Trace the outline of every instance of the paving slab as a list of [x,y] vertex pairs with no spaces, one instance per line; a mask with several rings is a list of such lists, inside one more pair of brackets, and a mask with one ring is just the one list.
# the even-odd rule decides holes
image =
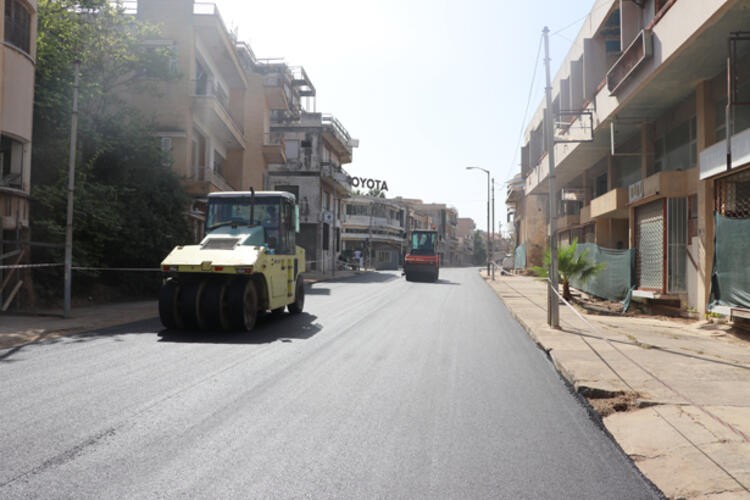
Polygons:
[[610,316],[590,314],[574,305],[560,304],[560,330],[547,326],[547,283],[534,277],[496,275],[494,281],[481,271],[483,277],[539,346],[546,351],[559,371],[579,392],[601,398],[621,393],[630,394],[631,404],[621,406],[622,411],[614,411],[590,398],[593,408],[606,408],[602,415],[603,425],[644,474],[670,498],[750,498],[750,336],[727,325],[711,322],[627,314]]

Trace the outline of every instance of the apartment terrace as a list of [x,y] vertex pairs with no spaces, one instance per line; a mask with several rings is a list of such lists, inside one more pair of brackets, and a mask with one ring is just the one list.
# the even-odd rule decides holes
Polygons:
[[[727,35],[731,32],[743,29],[743,6],[741,1],[720,1],[692,2],[684,1],[666,2],[662,11],[642,27],[635,3],[623,2],[621,11],[618,2],[613,2],[609,11],[602,9],[593,12],[587,25],[593,27],[580,33],[554,83],[553,112],[568,109],[591,112],[594,131],[593,142],[555,144],[557,184],[562,187],[573,181],[587,165],[591,165],[609,151],[617,151],[618,141],[638,133],[642,124],[651,122],[692,93],[698,80],[709,79],[721,71],[726,60]],[[529,128],[529,141],[524,147],[525,190],[529,194],[541,194],[547,191],[549,167],[542,140],[544,108],[542,104]],[[609,45],[615,32],[625,47],[612,62],[608,62]],[[585,127],[588,115],[573,115],[569,125],[571,129]],[[623,19],[620,25],[611,23],[615,14]]]

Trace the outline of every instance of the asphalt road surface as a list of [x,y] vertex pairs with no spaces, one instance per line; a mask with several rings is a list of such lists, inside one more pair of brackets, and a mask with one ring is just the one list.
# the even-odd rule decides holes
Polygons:
[[253,333],[178,334],[162,332],[158,320],[0,353],[0,498],[163,498],[167,497],[316,498],[659,498],[560,378],[544,353],[534,345],[474,269],[443,269],[439,283],[408,283],[394,271],[314,284],[308,291],[304,314],[262,319]]

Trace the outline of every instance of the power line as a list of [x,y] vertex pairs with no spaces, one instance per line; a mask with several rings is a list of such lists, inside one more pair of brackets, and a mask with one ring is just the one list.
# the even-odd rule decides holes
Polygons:
[[542,45],[543,37],[540,36],[534,68],[532,74],[532,78],[530,83],[526,106],[523,117],[520,131],[518,135],[518,141],[516,146],[514,149],[514,153],[512,161],[507,169],[503,180],[508,180],[511,169],[515,167],[517,156],[523,136],[525,128],[531,101],[532,99],[535,81],[539,63]]

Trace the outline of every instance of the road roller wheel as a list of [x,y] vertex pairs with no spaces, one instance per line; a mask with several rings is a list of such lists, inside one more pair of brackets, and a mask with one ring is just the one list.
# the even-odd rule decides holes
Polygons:
[[198,315],[199,328],[207,330],[228,329],[231,327],[226,300],[227,285],[223,280],[210,280],[205,282],[199,302]]
[[179,290],[179,286],[175,281],[170,279],[163,284],[159,292],[158,303],[159,301],[159,314],[161,322],[166,329],[179,329],[181,326],[177,316],[177,298]]
[[196,329],[200,327],[199,312],[201,293],[205,284],[204,280],[199,282],[189,282],[180,287],[178,294],[178,315],[182,321],[182,328],[187,329]]
[[234,329],[250,331],[254,326],[258,316],[258,297],[255,285],[251,280],[239,279],[230,284],[228,291],[228,299],[230,324]]
[[290,313],[293,314],[298,314],[302,312],[304,307],[305,296],[304,285],[304,281],[302,275],[299,275],[297,278],[295,288],[295,300],[287,306]]

